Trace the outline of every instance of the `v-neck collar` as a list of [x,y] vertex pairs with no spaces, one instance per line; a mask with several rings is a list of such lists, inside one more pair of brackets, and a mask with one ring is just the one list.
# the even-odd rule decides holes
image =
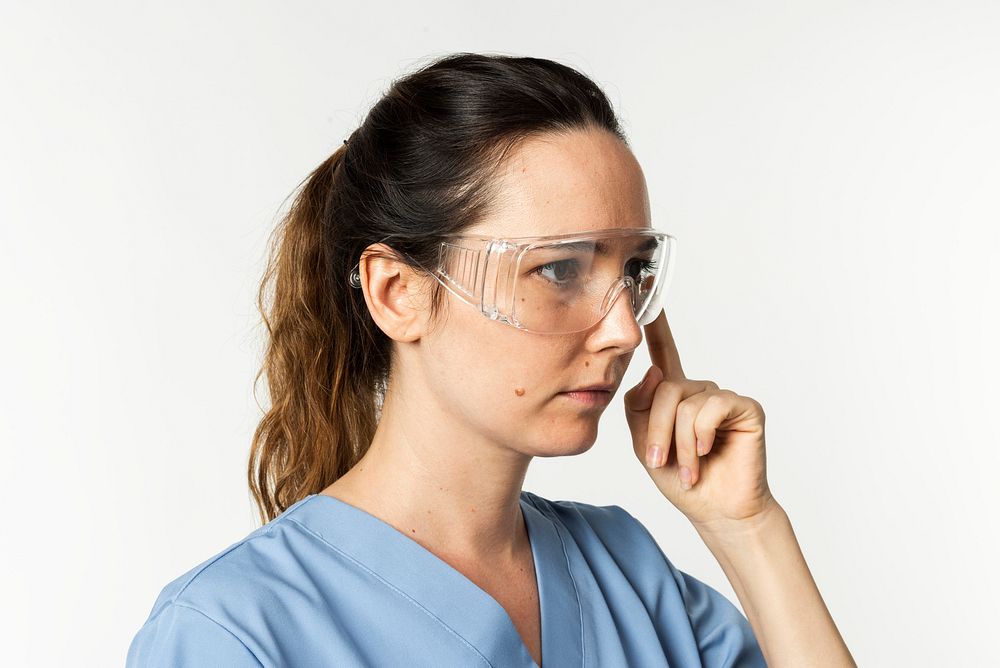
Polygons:
[[[395,527],[359,508],[332,496],[318,493],[309,495],[289,510],[288,518],[304,526],[333,548],[345,554],[427,611],[471,645],[490,666],[522,666],[537,668],[508,613],[494,598],[456,569]],[[563,543],[565,539],[556,524],[539,510],[522,489],[520,503],[528,532],[538,587],[542,644],[542,668],[556,668],[562,666],[583,666],[583,617],[580,601]]]

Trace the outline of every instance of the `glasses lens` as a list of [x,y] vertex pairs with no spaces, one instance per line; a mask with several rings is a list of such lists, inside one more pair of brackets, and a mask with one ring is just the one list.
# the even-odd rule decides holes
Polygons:
[[516,280],[509,283],[513,290],[510,312],[516,324],[532,331],[550,333],[569,333],[589,328],[603,318],[616,300],[623,298],[631,301],[635,317],[643,324],[648,314],[657,315],[660,309],[670,238],[663,235],[636,233],[583,240],[560,241],[532,246],[522,254],[516,265]]

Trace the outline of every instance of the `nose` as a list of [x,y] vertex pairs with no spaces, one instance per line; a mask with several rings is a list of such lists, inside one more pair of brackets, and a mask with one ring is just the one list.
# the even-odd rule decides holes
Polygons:
[[605,335],[623,348],[634,349],[642,340],[642,330],[636,318],[633,303],[636,295],[634,280],[630,277],[622,279],[612,287],[610,298],[611,302],[605,314],[596,325]]

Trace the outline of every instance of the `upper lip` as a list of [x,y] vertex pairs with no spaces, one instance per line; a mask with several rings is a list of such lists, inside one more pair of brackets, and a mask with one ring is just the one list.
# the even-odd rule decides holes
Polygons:
[[611,391],[615,388],[613,384],[594,384],[596,385],[591,385],[568,390],[568,392],[597,391]]

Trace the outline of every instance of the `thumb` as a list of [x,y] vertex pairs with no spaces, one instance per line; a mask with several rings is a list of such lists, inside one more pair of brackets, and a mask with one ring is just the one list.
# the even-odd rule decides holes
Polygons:
[[637,448],[644,447],[648,424],[649,412],[653,402],[656,388],[664,377],[663,371],[656,365],[652,365],[638,385],[632,388],[623,395],[623,400],[627,422],[631,432],[633,441]]

